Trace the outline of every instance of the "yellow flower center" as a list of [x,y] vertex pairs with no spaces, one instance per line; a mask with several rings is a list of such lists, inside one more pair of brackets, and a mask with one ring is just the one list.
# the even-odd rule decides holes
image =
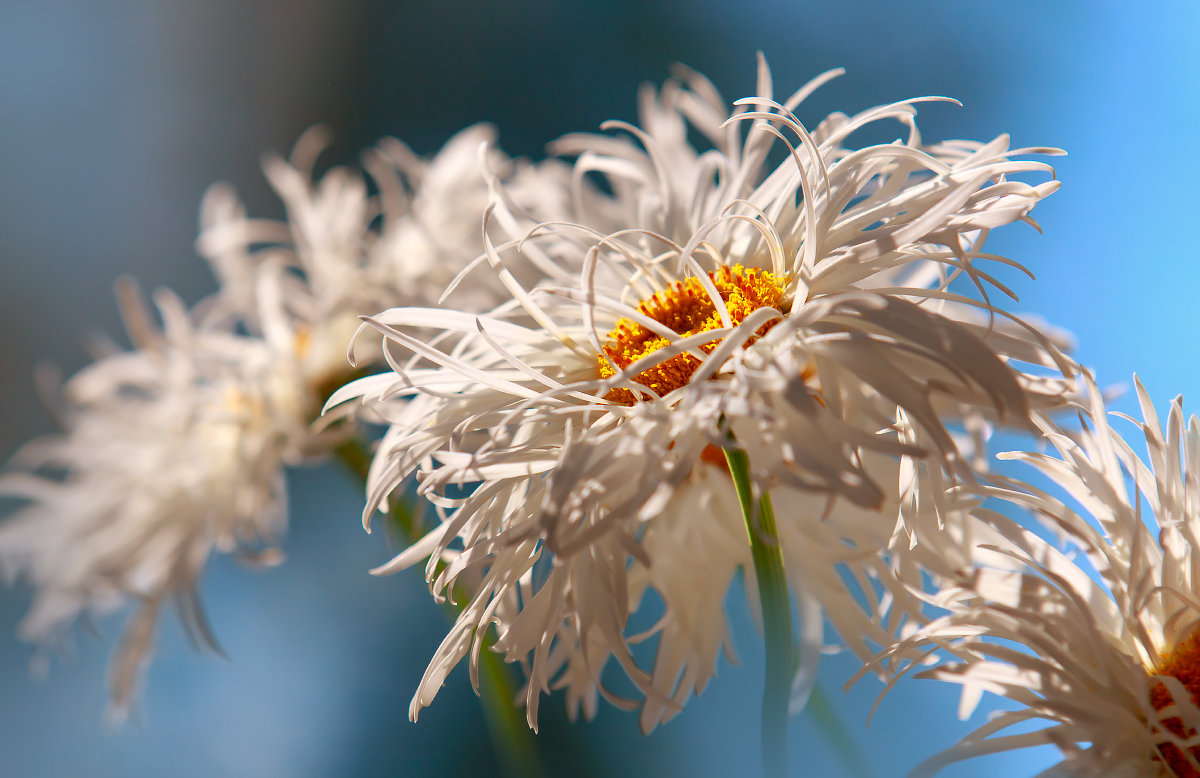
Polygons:
[[[1169,676],[1177,679],[1191,696],[1193,704],[1200,704],[1200,631],[1192,633],[1165,656],[1154,676]],[[1159,758],[1170,770],[1172,775],[1182,778],[1200,778],[1200,771],[1193,767],[1179,747],[1165,742],[1159,746]],[[1174,699],[1165,684],[1158,682],[1152,684],[1150,698],[1153,707],[1160,711],[1175,703]],[[1196,731],[1186,726],[1180,717],[1173,717],[1162,721],[1163,726],[1176,735],[1186,739],[1196,736]],[[1200,761],[1200,745],[1187,749],[1193,759]]]
[[[639,312],[670,329],[682,338],[724,327],[722,317],[698,277],[690,277],[638,303]],[[740,265],[726,266],[707,274],[719,294],[732,324],[739,325],[751,312],[764,307],[779,308],[783,297],[784,280],[770,273],[756,268],[746,268]],[[669,345],[671,340],[627,318],[621,318],[608,336],[608,341],[598,359],[599,376],[605,379],[616,374],[618,369],[624,369],[638,360]],[[647,387],[661,397],[673,390],[687,384],[700,364],[700,360],[689,354],[680,354],[635,375],[633,381]],[[604,396],[608,400],[629,405],[637,401],[638,395],[630,390],[617,387]],[[745,344],[747,346],[766,333],[778,319],[761,326]],[[710,353],[720,344],[718,340],[699,346],[701,352]]]

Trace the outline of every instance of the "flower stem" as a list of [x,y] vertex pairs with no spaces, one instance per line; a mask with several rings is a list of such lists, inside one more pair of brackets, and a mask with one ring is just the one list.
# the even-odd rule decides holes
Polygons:
[[[479,696],[486,724],[501,774],[510,778],[540,778],[544,773],[531,732],[515,703],[517,690],[509,669],[498,655],[489,650],[491,642],[489,638],[479,655]],[[371,459],[370,451],[360,439],[348,439],[335,449],[335,458],[365,484]],[[404,542],[413,543],[421,538],[421,532],[412,513],[402,499],[392,500],[390,516],[391,525]],[[452,621],[468,600],[463,592],[445,600],[445,611]]]
[[787,751],[786,734],[788,719],[788,705],[794,672],[795,640],[792,624],[792,611],[781,547],[770,496],[765,491],[755,503],[750,474],[749,458],[744,450],[732,446],[724,449],[745,522],[757,581],[762,614],[766,655],[765,683],[762,708],[762,742],[764,774],[770,778],[786,776],[787,771]]
[[491,740],[498,759],[501,773],[509,778],[538,778],[544,774],[532,733],[516,705],[517,690],[508,667],[504,664],[499,655],[485,648],[480,655],[479,673],[480,699]]
[[824,735],[831,748],[841,759],[852,775],[862,778],[869,778],[873,773],[863,756],[862,752],[844,725],[819,682],[814,685],[804,712],[809,715]]
[[[349,438],[334,449],[335,458],[365,486],[372,457],[369,448],[361,439]],[[389,516],[390,522],[404,541],[410,543],[419,539],[420,533],[414,517],[406,504],[400,500],[392,500]]]

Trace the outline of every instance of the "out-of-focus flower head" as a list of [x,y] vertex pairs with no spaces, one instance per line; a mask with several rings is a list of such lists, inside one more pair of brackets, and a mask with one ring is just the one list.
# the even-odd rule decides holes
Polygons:
[[[975,478],[946,418],[1029,427],[1030,409],[1061,403],[1068,363],[1045,334],[990,302],[990,293],[1007,290],[983,268],[997,258],[982,249],[989,229],[1023,219],[1058,182],[1027,183],[1013,176],[1051,174],[1046,163],[1022,158],[1054,150],[1009,148],[1007,138],[924,145],[916,129],[914,100],[828,118],[810,133],[792,111],[837,72],[821,76],[780,104],[762,63],[757,95],[738,102],[732,114],[710,83],[692,73],[642,97],[642,126],[609,124],[633,137],[568,136],[555,147],[576,157],[570,220],[547,223],[510,242],[487,241],[487,260],[511,297],[487,315],[449,309],[392,308],[367,322],[383,335],[393,372],[361,379],[332,395],[330,407],[357,398],[392,423],[372,465],[365,520],[411,477],[439,512],[437,527],[379,571],[394,571],[423,560],[435,595],[462,583],[472,593],[412,699],[411,715],[430,702],[451,668],[497,627],[495,649],[527,666],[527,718],[534,725],[540,692],[566,685],[569,704],[593,712],[598,693],[626,706],[600,683],[604,662],[613,657],[644,696],[642,725],[651,729],[704,687],[729,636],[722,605],[737,568],[747,569],[748,547],[721,448],[735,444],[749,455],[755,487],[773,496],[794,594],[806,615],[807,643],[820,643],[822,605],[846,642],[862,653],[887,637],[881,622],[902,618],[906,576],[915,576],[918,525],[943,528],[964,506],[946,488]],[[626,631],[629,614],[651,588],[664,602],[653,669],[638,667]],[[899,121],[907,138],[859,150],[845,145],[853,131],[881,120]],[[547,283],[528,288],[512,270],[526,261],[546,269]],[[511,223],[510,200],[500,187],[486,223]],[[865,607],[842,581],[846,571],[864,585]],[[964,555],[949,553],[933,566],[960,564]],[[695,149],[688,132],[702,136],[712,148]],[[982,300],[960,291],[955,281],[982,291]],[[879,550],[915,555],[886,562]],[[433,339],[418,335],[418,328],[441,330]]]
[[23,574],[37,587],[32,608],[19,628],[22,638],[49,646],[59,641],[76,618],[87,611],[107,612],[131,600],[137,605],[111,669],[112,713],[123,715],[132,701],[138,677],[152,646],[156,620],[165,602],[177,601],[189,629],[203,640],[212,641],[195,588],[212,551],[238,552],[267,563],[279,559],[272,547],[286,527],[282,467],[303,444],[307,425],[294,416],[294,400],[270,349],[260,340],[194,326],[180,300],[165,292],[157,297],[164,327],[159,331],[139,309],[125,308],[137,349],[105,356],[73,377],[63,388],[60,415],[64,434],[32,441],[13,460],[24,470],[0,476],[0,493],[30,501],[0,528],[0,568],[10,579]]
[[[463,310],[486,311],[502,300],[504,286],[491,274],[466,274],[449,292],[447,287],[483,250],[480,222],[495,186],[505,185],[516,217],[506,227],[510,233],[564,213],[567,190],[566,167],[553,161],[537,165],[511,159],[495,148],[495,132],[489,125],[476,125],[459,132],[432,160],[417,156],[397,139],[388,138],[362,154],[366,175],[345,167],[334,167],[314,182],[311,170],[328,139],[322,128],[313,128],[298,141],[288,162],[270,155],[263,164],[266,175],[287,209],[285,221],[251,219],[228,185],[212,186],[202,205],[198,250],[209,262],[221,284],[221,292],[200,306],[207,322],[234,320],[281,350],[294,352],[311,383],[324,391],[316,406],[351,373],[345,350],[362,314],[397,305],[427,305],[447,294]],[[525,280],[537,280],[536,271],[525,267]],[[497,239],[507,237],[504,229],[496,229]],[[358,354],[360,362],[378,356]]]
[[[492,148],[493,131],[481,125],[461,132],[432,160],[419,159],[396,140],[387,140],[364,156],[374,192],[360,174],[336,167],[314,184],[308,174],[322,142],[319,131],[300,139],[290,164],[271,157],[264,167],[287,207],[287,222],[250,219],[228,187],[215,186],[204,200],[198,250],[210,261],[221,288],[190,310],[168,292],[158,296],[162,332],[129,293],[124,295],[134,349],[106,354],[65,384],[61,435],[31,442],[0,483],[0,493],[29,501],[0,530],[0,565],[10,578],[25,576],[36,588],[33,608],[20,629],[23,637],[49,646],[59,640],[82,612],[107,610],[133,599],[137,604],[111,671],[114,713],[127,712],[153,643],[155,621],[166,599],[180,602],[186,622],[201,638],[212,641],[195,590],[209,554],[276,543],[286,526],[282,481],[284,467],[326,456],[354,429],[346,418],[313,422],[330,391],[354,375],[345,353],[359,314],[394,305],[433,303],[460,271],[483,252],[481,218],[497,180],[513,191],[513,212],[529,206],[552,218],[566,197],[565,167],[552,162],[537,167],[510,159]],[[455,298],[463,307],[492,307],[504,288],[497,280],[475,285],[468,276],[458,284]]]

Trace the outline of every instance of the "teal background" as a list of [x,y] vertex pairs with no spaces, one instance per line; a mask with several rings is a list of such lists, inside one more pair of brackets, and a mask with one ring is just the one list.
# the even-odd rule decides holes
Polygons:
[[[1080,356],[1106,384],[1125,383],[1136,370],[1158,403],[1197,385],[1194,327],[1200,283],[1194,241],[1200,105],[1199,5],[1163,2],[1144,12],[1118,3],[808,2],[650,0],[644,3],[446,2],[291,0],[137,3],[64,0],[40,4],[0,3],[0,332],[0,459],[53,424],[38,407],[31,374],[45,360],[71,373],[86,363],[85,334],[121,332],[110,290],[118,274],[134,275],[147,289],[168,284],[191,302],[211,292],[213,281],[192,249],[199,198],[209,182],[231,180],[258,216],[280,212],[257,170],[262,151],[286,152],[305,127],[324,122],[338,139],[325,161],[346,162],[381,135],[395,134],[426,154],[469,122],[494,121],[509,153],[537,156],[547,140],[615,118],[634,120],[636,86],[665,79],[671,62],[682,61],[712,78],[730,101],[752,92],[755,50],[766,52],[780,93],[833,66],[849,72],[817,94],[802,119],[922,94],[953,95],[965,104],[921,107],[925,138],[1013,136],[1015,145],[1056,145],[1071,153],[1055,163],[1064,188],[1036,209],[1044,234],[1019,224],[994,234],[991,249],[1025,262],[1038,281],[1002,273],[1021,293],[1021,306],[1077,334]],[[107,619],[83,631],[45,680],[28,677],[29,649],[12,635],[30,595],[23,587],[0,592],[0,774],[18,776],[447,776],[489,771],[492,757],[465,673],[459,670],[417,725],[406,721],[408,700],[445,627],[415,573],[375,580],[364,571],[391,555],[386,539],[360,531],[358,493],[331,470],[294,473],[288,563],[273,572],[253,571],[222,557],[211,566],[202,589],[228,660],[191,651],[174,616],[167,617],[137,721],[115,732],[103,729],[104,669],[122,619]],[[739,596],[730,598],[742,665],[723,664],[711,687],[675,720],[643,738],[633,716],[605,707],[596,722],[568,724],[556,699],[544,704],[542,746],[553,775],[729,775],[755,772],[762,647]],[[869,729],[863,724],[880,686],[870,679],[841,694],[854,662],[834,656],[823,665],[822,682],[875,777],[898,776],[984,719],[958,722],[954,688],[909,681],[882,702]],[[807,716],[790,728],[794,775],[849,775]],[[1055,759],[1043,750],[979,760],[946,772],[946,776],[1032,776]]]

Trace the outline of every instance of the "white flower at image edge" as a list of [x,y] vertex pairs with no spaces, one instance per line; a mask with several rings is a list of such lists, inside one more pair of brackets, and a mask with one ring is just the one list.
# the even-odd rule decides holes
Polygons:
[[[1142,384],[1134,379],[1144,422],[1133,421],[1149,455],[1144,461],[1110,424],[1102,397],[1089,375],[1084,429],[1065,432],[1049,421],[1042,422],[1055,453],[1016,452],[1002,456],[1030,463],[1052,482],[1055,494],[1022,483],[994,489],[993,494],[1034,512],[1048,529],[1070,543],[1064,551],[1028,530],[1009,523],[1005,532],[1011,558],[1008,569],[982,566],[966,585],[947,588],[931,601],[946,613],[888,651],[890,659],[925,677],[956,683],[964,687],[960,715],[968,716],[986,691],[1009,699],[1016,707],[998,712],[957,745],[916,767],[913,776],[931,775],[950,763],[991,753],[1053,744],[1063,756],[1044,776],[1200,776],[1200,586],[1197,554],[1200,544],[1200,423],[1194,415],[1185,422],[1180,399],[1174,399],[1163,427]],[[940,647],[940,662],[929,668],[929,653]],[[994,527],[1004,527],[1004,519],[991,516]]]
[[[0,483],[0,493],[27,502],[0,529],[0,568],[10,580],[24,576],[36,589],[32,610],[20,627],[21,636],[48,649],[59,643],[84,611],[108,611],[132,600],[137,607],[120,643],[110,674],[113,715],[127,714],[153,645],[156,621],[164,602],[179,602],[185,625],[204,643],[215,644],[200,606],[197,585],[210,553],[235,551],[276,562],[279,552],[259,557],[262,543],[274,545],[285,531],[284,467],[326,459],[353,428],[336,415],[312,424],[329,392],[353,376],[344,354],[362,311],[434,299],[483,246],[477,227],[496,180],[513,188],[515,201],[553,217],[567,190],[564,165],[515,162],[489,146],[495,133],[484,125],[460,132],[433,160],[421,160],[392,138],[364,155],[376,193],[370,193],[364,175],[336,167],[314,182],[309,173],[324,139],[312,131],[299,141],[289,163],[270,157],[264,168],[287,209],[287,221],[251,219],[229,188],[218,184],[204,199],[197,249],[209,262],[221,288],[189,309],[166,291],[158,297],[165,330],[159,333],[127,288],[125,311],[135,348],[109,351],[65,384],[62,401],[63,434],[36,440],[24,448]],[[504,286],[495,279],[476,286],[461,283],[456,302],[481,309],[495,305]]]
[[36,587],[33,605],[20,627],[21,637],[50,647],[61,640],[72,623],[86,611],[107,612],[131,600],[137,605],[110,670],[113,715],[123,716],[131,704],[139,676],[153,644],[155,622],[164,603],[178,601],[186,626],[204,642],[213,643],[195,588],[211,552],[238,552],[263,563],[279,560],[272,547],[286,527],[282,467],[292,441],[304,436],[304,424],[294,420],[293,398],[273,352],[261,341],[224,332],[195,329],[179,300],[164,292],[157,297],[165,329],[151,330],[146,317],[134,315],[131,330],[139,349],[107,355],[73,377],[63,388],[63,435],[37,439],[20,451],[14,461],[24,469],[0,476],[0,493],[29,501],[0,528],[0,568],[10,580],[22,574]]

